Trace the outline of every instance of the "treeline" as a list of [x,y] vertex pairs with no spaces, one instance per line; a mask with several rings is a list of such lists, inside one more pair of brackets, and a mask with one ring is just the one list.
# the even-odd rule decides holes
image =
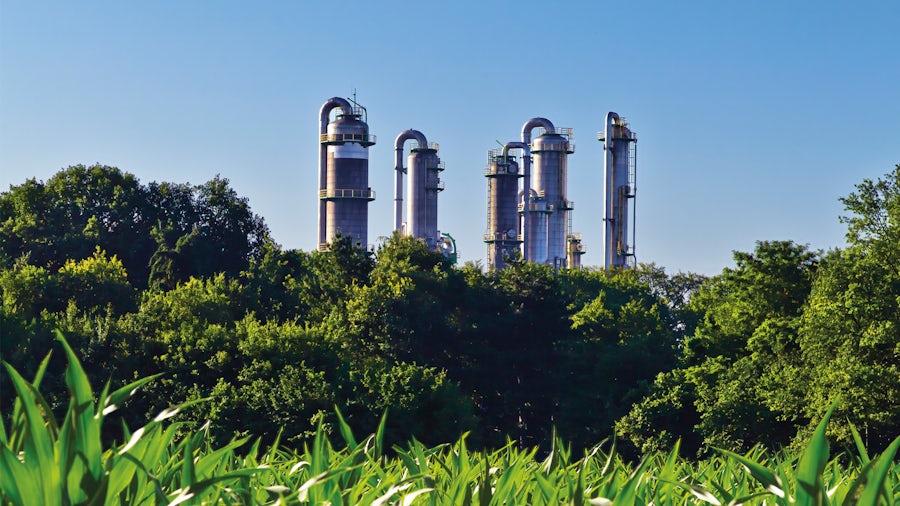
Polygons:
[[[672,445],[677,438],[690,454],[713,446],[742,450],[759,443],[772,447],[802,442],[837,395],[842,400],[830,426],[836,439],[851,441],[848,421],[858,427],[874,450],[900,432],[900,165],[879,181],[864,181],[845,199],[848,248],[822,253],[788,241],[758,242],[755,251],[735,253],[735,265],[710,278],[692,274],[670,274],[651,264],[627,271],[561,270],[521,262],[502,272],[484,272],[477,264],[455,267],[414,239],[393,237],[368,254],[340,239],[329,252],[285,250],[273,243],[263,222],[221,177],[201,185],[141,182],[116,168],[72,166],[45,182],[30,180],[0,195],[1,357],[29,378],[53,344],[51,329],[62,329],[97,385],[108,380],[117,385],[155,373],[164,373],[125,412],[151,415],[182,400],[210,398],[192,408],[189,416],[202,423],[208,419],[217,438],[250,435],[297,444],[321,422],[332,425],[335,405],[361,434],[373,430],[385,409],[389,412],[387,437],[398,442],[414,437],[428,444],[451,441],[467,430],[472,445],[497,446],[511,438],[526,446],[550,442],[553,429],[577,446],[590,446],[613,434],[639,452]],[[67,399],[61,370],[49,370],[41,383],[55,410]],[[0,410],[8,417],[12,395],[7,377],[0,378]]]

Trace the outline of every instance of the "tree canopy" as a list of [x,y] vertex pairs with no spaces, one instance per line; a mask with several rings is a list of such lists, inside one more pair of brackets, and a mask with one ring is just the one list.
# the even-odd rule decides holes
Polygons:
[[[900,428],[900,166],[876,181],[864,180],[845,199],[848,248],[824,252],[788,240],[759,241],[752,252],[734,252],[734,265],[709,278],[691,273],[670,273],[652,263],[627,270],[565,269],[514,261],[507,270],[485,272],[476,264],[456,267],[415,239],[394,235],[369,253],[339,237],[329,251],[284,250],[271,240],[263,219],[220,176],[203,184],[141,182],[112,166],[71,166],[44,182],[29,180],[0,195],[0,354],[26,377],[33,375],[43,355],[53,347],[51,328],[63,329],[96,384],[163,373],[129,413],[153,414],[177,401],[209,398],[192,411],[196,422],[210,421],[212,434],[226,441],[237,433],[298,444],[320,423],[334,424],[334,405],[362,432],[373,430],[388,410],[387,438],[397,441],[414,437],[431,444],[453,440],[467,430],[472,445],[500,446],[509,438],[521,445],[549,444],[554,430],[584,449],[613,434],[636,452],[680,444],[686,453],[703,452],[714,446],[733,450],[801,444],[836,397],[841,399],[829,431],[838,441],[852,442],[851,423],[875,450]],[[50,368],[43,383],[53,410],[66,394],[61,372]],[[8,400],[0,396],[0,413],[9,416]]]

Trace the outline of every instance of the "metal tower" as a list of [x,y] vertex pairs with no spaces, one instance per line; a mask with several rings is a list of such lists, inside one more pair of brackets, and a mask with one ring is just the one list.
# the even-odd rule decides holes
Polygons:
[[636,134],[630,130],[626,119],[613,112],[608,112],[606,119],[606,131],[598,133],[598,140],[604,143],[605,156],[604,163],[605,200],[604,261],[605,268],[624,268],[635,265],[634,239],[635,235],[635,206],[633,201],[636,193]]
[[[416,130],[407,130],[398,135],[395,141],[395,188],[394,229],[406,235],[421,239],[431,249],[443,248],[443,240],[438,228],[438,193],[444,189],[444,185],[439,176],[440,171],[444,170],[444,165],[438,156],[439,146],[435,143],[429,144],[423,134]],[[408,173],[406,225],[402,220],[403,194],[403,173]],[[411,147],[406,169],[402,165],[403,148],[405,140],[415,140],[417,144]]]
[[[337,234],[350,238],[354,243],[363,248],[367,247],[368,202],[374,200],[375,192],[368,186],[368,147],[375,144],[375,136],[369,135],[365,108],[356,103],[334,96],[325,102],[320,111],[319,139],[320,143],[319,164],[319,174],[318,249],[325,250]],[[334,120],[329,121],[333,109],[340,109]]]

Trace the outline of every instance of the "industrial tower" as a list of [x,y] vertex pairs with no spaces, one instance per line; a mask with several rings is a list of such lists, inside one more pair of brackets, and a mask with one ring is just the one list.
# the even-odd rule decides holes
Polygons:
[[[319,118],[319,171],[318,250],[326,250],[330,242],[339,234],[350,239],[361,248],[367,248],[368,203],[375,199],[375,193],[368,185],[368,147],[375,144],[375,136],[369,134],[366,110],[356,102],[333,96],[321,106]],[[331,111],[339,109],[334,119],[330,121]]]
[[598,134],[598,140],[602,142],[605,150],[604,165],[605,200],[604,261],[605,268],[624,268],[635,265],[634,239],[635,235],[635,206],[633,201],[636,193],[636,134],[630,130],[626,119],[613,112],[608,112],[606,119],[606,130]]
[[[395,171],[394,230],[421,240],[431,249],[439,249],[444,247],[444,241],[438,229],[438,193],[445,188],[438,175],[444,170],[444,165],[438,156],[439,146],[435,143],[429,144],[421,132],[410,129],[399,134],[395,141]],[[407,196],[407,210],[405,227],[402,219],[403,197],[403,173],[408,173]],[[402,164],[405,140],[415,140],[417,145],[411,146],[406,169]]]
[[[517,256],[526,261],[571,268],[580,266],[580,257],[584,252],[580,235],[571,233],[571,212],[575,205],[567,199],[567,156],[575,151],[571,129],[556,128],[548,119],[530,118],[522,127],[521,142],[510,142],[503,146],[502,151],[493,150],[489,152],[485,175],[488,179],[488,228],[483,240],[488,244],[488,268],[503,269],[510,258]],[[508,154],[513,149],[522,151],[521,173],[516,157]],[[537,137],[532,141],[532,132],[539,128]],[[520,191],[518,181],[520,177],[524,181]]]

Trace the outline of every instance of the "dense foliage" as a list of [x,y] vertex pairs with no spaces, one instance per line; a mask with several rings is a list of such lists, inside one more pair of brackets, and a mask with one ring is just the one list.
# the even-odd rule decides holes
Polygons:
[[[520,262],[501,272],[483,272],[479,265],[454,266],[416,240],[394,236],[369,253],[339,239],[329,252],[284,250],[270,240],[263,220],[220,177],[201,185],[140,182],[130,174],[105,166],[74,166],[43,182],[31,180],[0,195],[0,321],[2,358],[28,378],[37,373],[42,356],[53,347],[52,329],[61,329],[82,360],[92,383],[125,384],[146,375],[161,374],[122,417],[134,427],[172,404],[210,398],[189,410],[189,419],[210,422],[209,438],[221,445],[235,437],[254,436],[269,444],[281,433],[282,445],[297,447],[320,425],[336,427],[335,405],[358,431],[374,432],[385,409],[390,412],[384,432],[388,443],[416,438],[430,445],[456,440],[465,431],[472,446],[501,448],[510,437],[521,448],[552,445],[554,428],[579,450],[616,433],[624,455],[673,447],[678,439],[686,455],[707,454],[713,446],[744,452],[754,447],[804,446],[837,395],[842,398],[828,431],[841,444],[853,445],[852,423],[870,448],[883,450],[900,427],[900,166],[878,181],[864,181],[844,200],[849,247],[824,253],[787,241],[760,241],[753,252],[735,252],[735,265],[710,278],[682,273],[671,275],[653,264],[625,271],[562,270]],[[61,365],[51,360],[42,385],[48,408],[62,415],[68,398]],[[9,420],[12,399],[0,394],[0,412]],[[120,430],[109,424],[103,438],[121,441]],[[0,392],[12,392],[9,376],[1,377]]]
[[631,465],[617,454],[614,445],[599,444],[578,458],[558,439],[540,456],[535,449],[519,449],[511,442],[494,451],[470,452],[464,435],[454,443],[428,447],[414,439],[386,453],[383,418],[374,434],[358,442],[349,426],[338,413],[337,424],[343,443],[331,445],[321,425],[301,451],[279,448],[277,443],[262,451],[258,440],[250,446],[247,439],[232,440],[220,448],[211,443],[206,428],[182,432],[171,419],[192,406],[185,404],[167,409],[117,443],[107,447],[101,436],[105,419],[152,377],[137,381],[111,392],[107,383],[97,401],[81,364],[64,339],[60,339],[69,362],[65,376],[71,399],[62,422],[50,415],[39,387],[50,358],[44,360],[35,380],[29,384],[14,368],[6,367],[18,393],[9,428],[0,422],[0,503],[5,505],[126,504],[333,504],[389,504],[474,505],[509,504],[639,505],[682,506],[688,504],[864,505],[895,504],[900,500],[900,468],[892,461],[900,443],[898,436],[883,454],[870,457],[857,432],[853,432],[857,448],[843,459],[831,459],[825,429],[835,405],[830,408],[802,453],[770,455],[758,447],[743,455],[723,451],[698,463],[679,459],[677,444],[670,452],[647,455],[639,465]]

